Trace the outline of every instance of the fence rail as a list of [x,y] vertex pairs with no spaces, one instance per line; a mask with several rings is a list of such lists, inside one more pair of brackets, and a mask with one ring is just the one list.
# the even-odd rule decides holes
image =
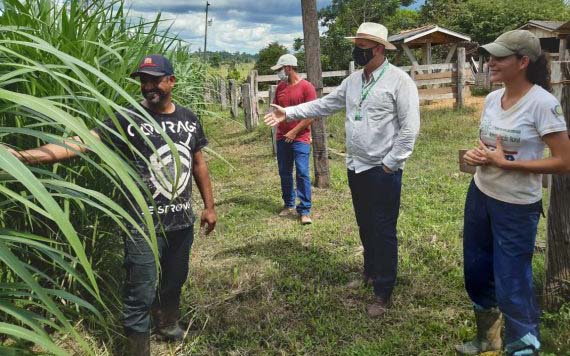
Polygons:
[[[459,47],[457,53],[457,63],[441,63],[398,67],[408,73],[415,82],[422,102],[455,99],[456,107],[462,107],[465,97],[470,95],[468,84],[475,82],[470,63],[466,61],[465,48]],[[246,81],[241,87],[234,80],[228,84],[217,80],[206,93],[207,100],[215,101],[230,109],[233,117],[238,117],[238,102],[245,114],[245,125],[247,129],[253,129],[259,122],[258,100],[263,99],[270,99],[271,92],[269,90],[259,91],[259,83],[268,83],[275,85],[279,79],[277,75],[258,75],[257,70],[252,70]],[[322,73],[322,78],[331,78],[336,77],[345,78],[354,72],[354,62],[350,62],[348,70],[327,71]],[[323,94],[329,94],[337,87],[329,86],[323,88]],[[299,73],[302,78],[306,79],[306,73]],[[230,102],[227,104],[228,96]],[[228,88],[230,93],[227,95]]]

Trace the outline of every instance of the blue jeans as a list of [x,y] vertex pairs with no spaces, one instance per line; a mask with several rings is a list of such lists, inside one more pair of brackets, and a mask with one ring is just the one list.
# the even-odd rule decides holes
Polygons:
[[150,248],[142,236],[135,234],[130,238],[125,236],[124,243],[125,254],[124,259],[124,265],[126,272],[126,277],[123,294],[123,324],[127,333],[132,331],[140,333],[149,331],[151,324],[150,310],[153,304],[162,309],[168,309],[173,314],[177,314],[179,310],[181,290],[188,276],[190,251],[193,241],[193,226],[182,230],[170,231],[163,234],[157,233],[161,275],[157,276],[154,257]]
[[354,209],[361,241],[364,248],[364,276],[373,280],[374,293],[386,301],[390,299],[396,280],[398,259],[397,222],[399,214],[402,179],[402,169],[392,173],[386,173],[381,165],[357,174],[353,170],[348,170],[348,180],[351,191]]
[[536,349],[540,348],[538,327],[540,312],[534,293],[532,275],[532,260],[538,223],[542,207],[542,202],[526,205],[512,204],[493,199],[479,190],[472,180],[467,195],[464,216],[464,273],[466,290],[476,308],[488,309],[498,307],[504,315],[505,323],[505,341],[507,352],[511,353],[515,351],[529,346]]
[[[299,203],[296,208],[297,212],[301,215],[309,215],[311,207],[311,184],[309,170],[310,144],[296,141],[288,143],[280,139],[277,143],[277,158],[279,173],[281,181],[282,198],[284,202],[284,206],[291,208],[295,207],[296,197],[299,197]],[[293,186],[293,165],[295,165],[296,171],[296,193]]]

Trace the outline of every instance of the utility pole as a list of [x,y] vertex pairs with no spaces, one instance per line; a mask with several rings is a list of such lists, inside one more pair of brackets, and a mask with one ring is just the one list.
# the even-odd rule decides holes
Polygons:
[[[302,6],[302,15],[307,76],[308,81],[312,83],[316,89],[318,98],[322,96],[323,89],[322,70],[320,58],[320,36],[318,26],[318,21],[316,0],[301,0]],[[327,146],[326,128],[323,118],[318,118],[313,121],[311,128],[313,135],[313,152],[315,176],[315,186],[321,188],[327,188],[330,183],[330,177]]]
[[207,41],[208,23],[208,10],[210,5],[209,1],[207,1],[205,13],[206,13],[205,24],[204,46],[203,58],[205,62],[206,61],[207,51]]

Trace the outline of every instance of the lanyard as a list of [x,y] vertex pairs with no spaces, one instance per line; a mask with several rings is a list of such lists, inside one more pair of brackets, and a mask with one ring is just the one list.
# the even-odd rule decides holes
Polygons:
[[383,68],[377,78],[367,85],[366,86],[363,80],[362,85],[362,86],[359,104],[358,105],[357,111],[354,118],[355,121],[361,121],[363,117],[362,116],[361,111],[362,105],[364,101],[367,97],[370,92],[381,78],[390,64],[388,62]]
[[382,70],[376,79],[371,83],[365,86],[364,81],[362,83],[362,89],[358,108],[359,112],[361,108],[364,101],[367,97],[376,84],[382,77],[389,66],[391,64],[387,63]]

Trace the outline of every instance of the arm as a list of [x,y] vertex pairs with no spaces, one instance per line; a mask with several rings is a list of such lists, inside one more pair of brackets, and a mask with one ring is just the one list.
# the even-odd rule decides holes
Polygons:
[[316,100],[295,106],[284,108],[278,105],[272,104],[274,110],[264,116],[264,122],[270,126],[274,126],[286,120],[300,120],[309,118],[322,117],[328,116],[346,107],[346,96],[347,82],[350,77],[344,80],[335,90],[326,96]]
[[289,143],[293,141],[294,141],[298,134],[304,130],[312,124],[313,120],[314,119],[307,119],[303,120],[296,126],[284,135],[285,137],[285,141]]
[[214,230],[217,221],[212,190],[207,164],[201,151],[199,150],[193,154],[193,176],[204,203],[204,209],[201,215],[201,227],[207,225],[206,230],[206,235],[207,235]]
[[396,103],[397,116],[400,127],[396,137],[392,148],[383,159],[383,165],[391,171],[394,171],[402,167],[404,162],[411,154],[413,150],[416,138],[419,132],[420,124],[419,97],[416,85],[411,79],[406,78],[403,82],[397,94]]
[[561,131],[547,134],[543,136],[543,139],[550,149],[551,153],[551,157],[537,160],[517,161],[509,161],[505,159],[501,140],[498,136],[495,150],[490,150],[481,141],[481,146],[488,165],[492,165],[502,169],[516,171],[539,174],[562,174],[570,172],[570,140],[566,131]]
[[[64,140],[62,145],[54,144],[48,144],[32,149],[18,151],[10,149],[11,153],[24,163],[32,165],[39,164],[53,163],[69,159],[77,156],[79,152],[85,152],[89,149],[83,145],[79,145],[83,142],[79,136],[75,136]],[[91,130],[91,133],[100,140],[99,134],[95,130]]]

